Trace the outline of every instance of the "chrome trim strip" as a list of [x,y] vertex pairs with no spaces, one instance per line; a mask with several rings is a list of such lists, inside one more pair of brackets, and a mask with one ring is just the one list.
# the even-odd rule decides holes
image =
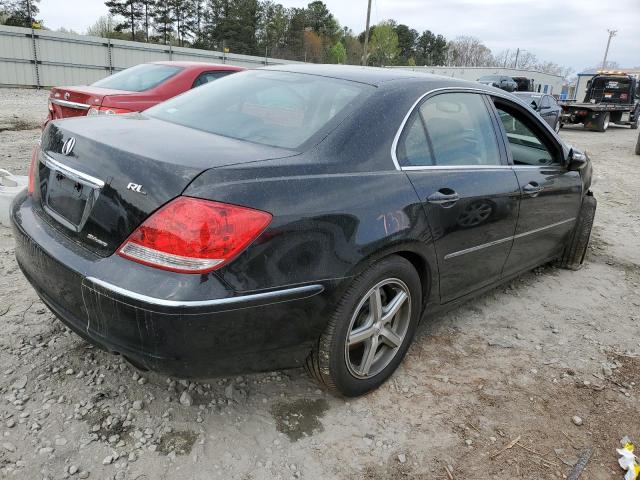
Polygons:
[[568,223],[576,220],[576,216],[572,218],[568,219],[525,232],[512,236],[507,237],[497,240],[451,253],[444,256],[444,260],[446,260],[487,248],[530,235]]
[[321,285],[317,284],[274,291],[219,299],[196,301],[182,301],[170,300],[152,297],[134,292],[114,285],[94,277],[86,277],[86,280],[119,295],[142,302],[163,307],[186,308],[219,306],[217,307],[230,307],[237,306],[241,308],[243,303],[255,302],[276,303],[285,299],[290,300],[305,298],[321,293],[325,288]]
[[438,166],[416,166],[400,167],[402,171],[410,171],[433,170],[470,170],[474,171],[479,170],[510,170],[512,166],[506,165],[463,165],[445,166],[442,165]]
[[446,260],[469,253],[470,253],[510,241],[515,237],[511,236],[494,241],[490,242],[466,249],[445,255],[444,259]]
[[559,226],[566,223],[572,222],[576,220],[576,216],[572,218],[568,219],[558,222],[542,227],[515,235],[513,238],[516,239],[520,238],[533,234],[549,229]]
[[106,183],[99,179],[74,169],[63,164],[52,158],[43,152],[43,163],[51,169],[57,170],[69,177],[70,177],[79,182],[95,188],[102,189]]
[[91,105],[81,103],[58,99],[56,98],[50,98],[51,103],[57,104],[57,105],[65,107],[78,109],[83,110],[87,110],[91,108]]

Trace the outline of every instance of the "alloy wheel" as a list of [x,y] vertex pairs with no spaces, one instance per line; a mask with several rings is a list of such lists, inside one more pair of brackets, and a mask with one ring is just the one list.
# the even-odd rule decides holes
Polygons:
[[404,341],[406,335],[409,328],[411,316],[411,298],[408,286],[398,278],[383,280],[370,289],[364,296],[357,306],[351,319],[345,344],[345,360],[350,373],[354,376],[361,379],[370,378],[380,373],[395,357]]

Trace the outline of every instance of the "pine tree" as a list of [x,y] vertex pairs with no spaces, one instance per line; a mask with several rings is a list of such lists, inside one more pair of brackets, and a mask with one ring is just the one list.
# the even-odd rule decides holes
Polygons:
[[169,44],[174,32],[173,23],[173,19],[171,13],[171,7],[167,0],[159,0],[157,3],[153,13],[153,21],[154,29],[157,34],[158,40],[165,45]]
[[6,15],[5,25],[31,28],[36,22],[37,24],[36,17],[39,12],[39,8],[37,4],[41,0],[3,0],[0,4],[0,11]]
[[109,0],[104,3],[108,8],[111,15],[123,17],[125,21],[115,27],[115,31],[130,30],[131,32],[131,40],[135,40],[135,34],[136,28],[142,16],[141,4],[139,0]]
[[156,6],[156,0],[140,0],[141,9],[142,25],[144,26],[145,36],[145,41],[148,42],[150,41],[150,37],[149,33],[151,25],[154,9]]

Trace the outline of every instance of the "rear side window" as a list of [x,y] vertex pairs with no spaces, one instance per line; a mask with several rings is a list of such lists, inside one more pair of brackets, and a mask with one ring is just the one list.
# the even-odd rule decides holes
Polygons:
[[447,166],[500,165],[501,161],[495,133],[489,112],[481,96],[473,93],[449,93],[435,96],[425,101],[413,114],[408,123],[398,144],[397,156],[403,166]]
[[205,72],[199,75],[194,82],[192,88],[200,86],[228,75],[234,73],[233,71],[212,71],[210,72]]
[[241,72],[207,84],[145,111],[150,116],[196,129],[234,138],[272,146],[296,149],[301,147],[326,128],[344,118],[355,109],[357,105],[373,91],[375,87],[359,83],[314,75],[262,70]]
[[157,86],[182,70],[181,67],[159,64],[141,64],[122,71],[91,84],[94,86],[104,88],[135,92],[140,92],[148,90]]

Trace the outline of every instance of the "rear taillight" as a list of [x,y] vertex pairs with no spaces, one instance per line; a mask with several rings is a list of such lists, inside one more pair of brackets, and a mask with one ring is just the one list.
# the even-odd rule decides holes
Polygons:
[[133,110],[123,109],[119,108],[103,107],[92,107],[87,111],[87,116],[106,115],[124,114],[133,112]]
[[240,253],[260,235],[271,221],[272,217],[269,213],[244,207],[188,197],[178,197],[153,214],[136,229],[118,250],[118,255],[143,264],[161,269],[184,273],[202,273],[214,270],[228,263]]
[[35,178],[37,167],[38,147],[37,145],[33,147],[31,162],[28,173],[28,194],[30,197],[33,193],[35,188]]

